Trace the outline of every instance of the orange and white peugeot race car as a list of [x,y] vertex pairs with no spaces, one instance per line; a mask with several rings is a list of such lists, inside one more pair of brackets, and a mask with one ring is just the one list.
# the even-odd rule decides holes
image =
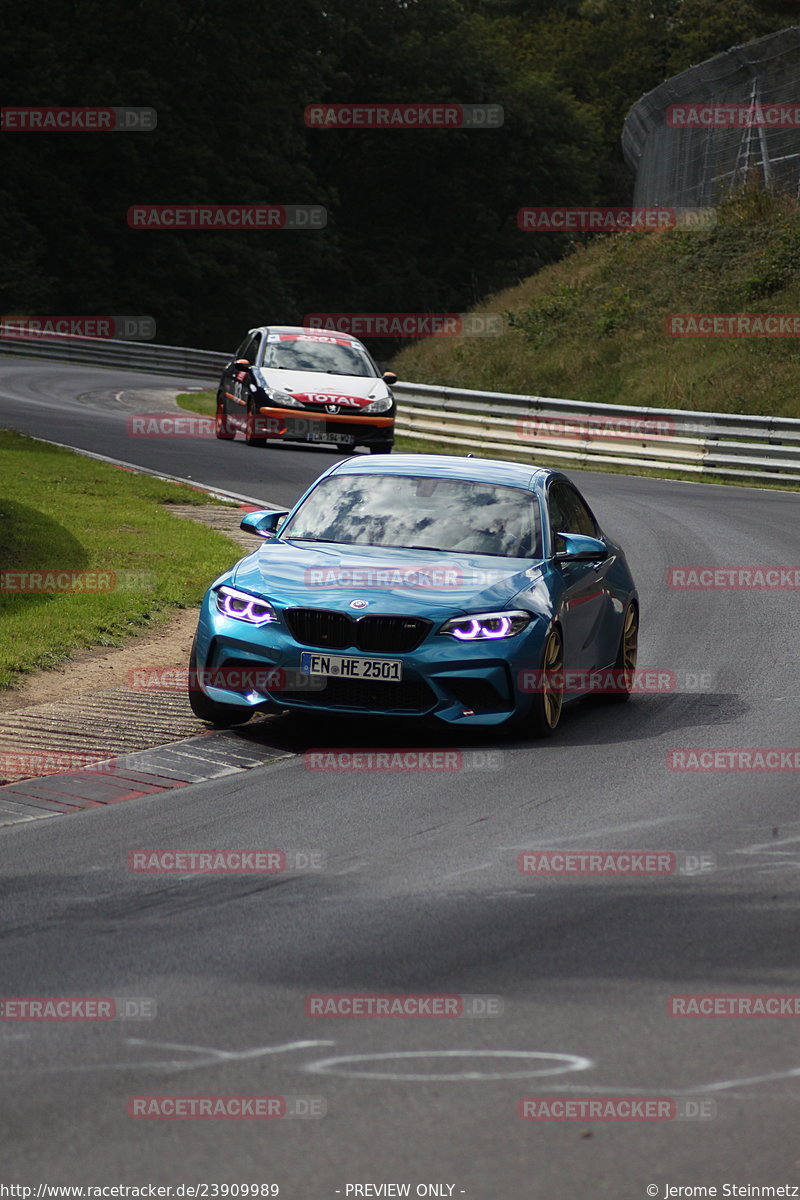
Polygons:
[[387,371],[382,374],[362,343],[354,337],[336,332],[329,333],[301,327],[267,326],[250,330],[231,361],[223,370],[217,396],[215,429],[217,438],[229,440],[241,431],[248,445],[264,446],[270,440],[329,444],[341,449],[367,448],[373,453],[390,453],[394,442],[395,400],[390,386],[398,381],[395,374]]

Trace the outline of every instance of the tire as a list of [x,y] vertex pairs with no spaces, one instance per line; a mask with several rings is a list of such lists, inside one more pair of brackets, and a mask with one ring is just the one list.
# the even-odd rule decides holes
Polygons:
[[633,674],[637,665],[639,621],[637,606],[632,602],[626,610],[617,657],[613,669],[623,674],[623,690],[605,693],[600,698],[607,703],[620,704],[630,700],[633,686]]
[[370,454],[388,454],[392,452],[392,443],[383,443],[381,444],[374,444],[369,446]]
[[227,417],[223,404],[218,400],[216,409],[215,420],[215,437],[221,440],[232,440],[235,436],[235,432],[229,428]]
[[189,703],[195,716],[213,725],[226,728],[246,723],[252,715],[252,710],[233,705],[222,704],[212,701],[201,689],[197,679],[196,644],[193,640],[190,656],[188,693]]
[[542,689],[534,694],[533,702],[528,721],[528,730],[531,736],[538,738],[551,737],[558,725],[563,704],[564,679],[563,640],[559,629],[555,625],[549,630],[543,649],[540,669],[544,678],[545,673],[557,672],[558,682],[551,688],[543,682]]
[[267,441],[266,437],[256,435],[255,431],[256,427],[257,415],[254,411],[252,405],[248,403],[247,410],[245,432],[245,441],[248,446],[252,446],[261,447],[265,446]]

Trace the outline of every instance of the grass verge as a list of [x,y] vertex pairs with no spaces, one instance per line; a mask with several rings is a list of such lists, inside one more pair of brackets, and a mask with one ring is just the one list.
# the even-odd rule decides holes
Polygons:
[[209,390],[202,390],[189,393],[182,393],[176,396],[177,405],[185,410],[205,415],[214,415],[216,407],[216,392]]
[[424,339],[403,350],[391,364],[401,379],[473,389],[569,398],[588,402],[795,417],[800,416],[800,343],[799,337],[670,336],[665,322],[673,314],[800,313],[800,207],[793,197],[748,189],[719,206],[716,227],[710,230],[619,233],[565,243],[565,258],[480,304],[475,311],[505,314],[509,328],[499,336]]
[[[209,498],[192,488],[120,469],[7,430],[0,430],[0,563],[4,572],[36,572],[46,577],[39,583],[6,573],[0,582],[0,689],[13,687],[24,673],[57,665],[82,648],[116,645],[166,618],[174,609],[197,605],[210,581],[242,555],[239,548],[222,535],[195,522],[176,519],[169,511],[170,504],[208,504]],[[37,589],[54,585],[71,590],[46,591]],[[46,579],[47,573],[61,572],[63,577]]]

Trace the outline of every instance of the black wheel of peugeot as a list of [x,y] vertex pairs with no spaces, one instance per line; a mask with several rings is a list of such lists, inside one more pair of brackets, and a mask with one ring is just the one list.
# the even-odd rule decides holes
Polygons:
[[392,443],[383,443],[381,444],[374,444],[369,447],[371,454],[388,454],[392,452]]
[[195,716],[218,727],[230,727],[246,723],[252,715],[252,710],[233,705],[221,704],[211,700],[201,688],[197,678],[196,644],[193,640],[189,663],[188,697],[190,706]]
[[232,440],[235,436],[235,431],[229,427],[228,420],[224,405],[224,401],[218,398],[215,416],[215,437],[222,440]]
[[637,606],[632,602],[626,610],[617,658],[614,667],[616,690],[604,694],[602,698],[611,703],[624,703],[629,700],[632,692],[638,657],[639,620]]
[[533,737],[550,737],[555,730],[560,720],[563,703],[564,680],[563,642],[559,629],[553,626],[548,633],[542,652],[540,689],[535,693],[529,721],[529,729]]
[[245,426],[245,441],[248,446],[265,446],[267,441],[266,437],[256,431],[259,429],[259,423],[263,425],[263,419],[258,416],[254,410],[252,404],[248,402]]

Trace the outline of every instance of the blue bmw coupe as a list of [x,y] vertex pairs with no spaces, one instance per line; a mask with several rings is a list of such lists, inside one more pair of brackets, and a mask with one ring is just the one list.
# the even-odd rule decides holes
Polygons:
[[583,496],[562,473],[520,463],[454,456],[403,454],[388,458],[351,457],[328,468],[289,511],[248,512],[241,526],[262,540],[256,549],[213,583],[204,597],[189,666],[191,708],[197,716],[220,727],[242,723],[257,711],[294,711],[434,721],[453,726],[514,724],[539,737],[553,733],[565,702],[599,689],[608,700],[628,700],[636,665],[639,618],[638,596],[623,550],[603,533]]

